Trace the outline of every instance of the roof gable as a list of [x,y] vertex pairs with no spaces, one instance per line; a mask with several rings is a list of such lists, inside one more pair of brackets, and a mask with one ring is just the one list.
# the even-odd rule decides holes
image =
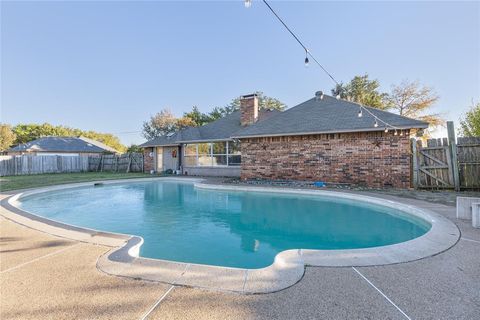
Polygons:
[[[360,105],[352,102],[337,99],[328,95],[324,95],[323,99],[319,99],[313,98],[274,116],[268,120],[243,129],[234,134],[234,138],[276,135],[293,135],[323,133],[353,132],[360,131],[378,131],[384,129],[385,125],[379,121],[379,128],[374,127],[375,118],[363,111],[363,117],[358,117]],[[428,123],[421,121],[408,118],[392,113],[369,107],[364,107],[374,114],[391,125],[400,129],[415,128],[424,128],[428,127]]]
[[17,146],[10,149],[9,151],[20,152],[26,152],[30,151],[37,152],[79,152],[92,153],[113,152],[117,152],[116,150],[100,142],[83,137],[71,137],[49,136],[47,137],[43,137]]

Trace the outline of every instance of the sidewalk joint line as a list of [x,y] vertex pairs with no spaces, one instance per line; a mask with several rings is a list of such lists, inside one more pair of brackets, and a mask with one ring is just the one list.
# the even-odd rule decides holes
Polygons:
[[245,269],[244,282],[243,280],[242,292],[246,291],[245,290],[246,285],[248,277],[248,269]]
[[42,256],[38,257],[34,259],[20,264],[5,270],[1,271],[0,274],[2,274],[10,271],[15,270],[29,264],[54,255],[58,254],[74,247],[81,244],[80,242],[72,245],[70,245],[60,250],[52,252]]
[[473,242],[480,243],[480,241],[476,240],[463,237],[461,237],[462,240],[469,241]]
[[139,319],[143,320],[147,319],[147,318],[150,314],[167,296],[175,287],[175,285],[172,285],[159,299],[142,317]]
[[379,289],[370,281],[359,271],[354,267],[351,268],[359,275],[369,284],[385,298],[391,304],[399,311],[409,320],[413,320],[389,298]]

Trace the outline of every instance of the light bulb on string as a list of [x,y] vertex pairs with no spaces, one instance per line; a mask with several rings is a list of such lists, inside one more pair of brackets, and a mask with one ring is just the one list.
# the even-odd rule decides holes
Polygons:
[[395,128],[394,135],[397,136],[398,134],[398,133],[396,129]]
[[376,119],[375,120],[374,127],[377,128],[378,127],[378,123]]
[[390,130],[386,127],[384,131],[386,133],[390,132],[388,131]]
[[252,4],[252,0],[244,0],[245,9],[246,8],[250,8]]
[[362,108],[360,107],[359,111],[358,112],[358,116],[359,118],[363,116]]
[[305,67],[308,67],[309,65],[309,60],[307,55],[305,58],[304,64],[305,62]]
[[403,136],[403,130],[400,130],[400,136]]
[[337,94],[336,97],[337,101],[338,100],[341,98],[340,94]]

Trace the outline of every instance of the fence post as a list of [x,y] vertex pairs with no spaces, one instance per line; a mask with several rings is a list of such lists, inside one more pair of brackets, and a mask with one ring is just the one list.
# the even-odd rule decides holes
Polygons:
[[411,138],[410,141],[411,141],[412,155],[412,159],[413,179],[413,183],[414,189],[418,189],[418,168],[417,149],[417,142],[415,138]]
[[460,191],[459,170],[458,172],[457,150],[456,141],[455,136],[454,125],[453,121],[447,121],[447,126],[449,145],[450,156],[452,161],[452,165],[453,175],[454,181],[455,191]]

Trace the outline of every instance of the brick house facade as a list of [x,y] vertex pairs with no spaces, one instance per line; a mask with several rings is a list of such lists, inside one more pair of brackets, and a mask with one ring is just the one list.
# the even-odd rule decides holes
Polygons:
[[[411,188],[411,162],[410,133],[428,127],[427,123],[388,112],[364,106],[317,92],[315,97],[285,111],[260,110],[258,98],[255,94],[242,96],[240,100],[240,110],[201,127],[184,129],[169,137],[160,137],[143,144],[145,155],[145,171],[155,170],[155,158],[148,156],[157,149],[174,144],[179,146],[181,172],[185,174],[200,175],[235,176],[246,179],[322,181],[328,183],[347,184],[377,188],[393,187],[398,188]],[[236,157],[235,163],[230,161],[232,155]],[[240,154],[234,146],[239,144]]]
[[386,133],[381,131],[375,132],[343,133],[296,136],[251,138],[241,140],[242,152],[241,179],[260,179],[321,181],[332,183],[344,183],[379,188],[387,187],[410,188],[410,167],[411,163],[409,134],[395,136],[393,132]]
[[147,147],[143,149],[144,168],[144,172],[146,173],[150,173],[152,169],[153,170],[155,169],[155,165],[154,160],[155,160],[154,155],[154,148],[152,147]]

